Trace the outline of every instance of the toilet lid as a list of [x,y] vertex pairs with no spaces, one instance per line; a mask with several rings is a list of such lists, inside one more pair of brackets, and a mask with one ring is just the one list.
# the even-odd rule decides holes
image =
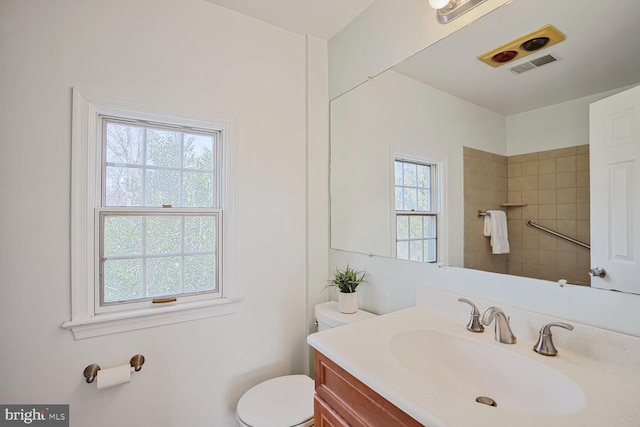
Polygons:
[[241,397],[237,407],[237,415],[244,423],[250,426],[271,427],[296,426],[305,422],[313,417],[314,410],[313,406],[314,382],[311,378],[305,375],[291,375],[271,379],[257,385],[250,389]]

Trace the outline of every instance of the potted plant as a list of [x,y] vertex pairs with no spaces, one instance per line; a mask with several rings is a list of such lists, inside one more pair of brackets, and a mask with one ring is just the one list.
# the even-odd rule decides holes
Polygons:
[[358,308],[358,302],[356,288],[361,284],[366,283],[366,272],[364,272],[352,269],[348,264],[344,270],[336,269],[334,273],[334,277],[328,281],[327,287],[335,287],[339,289],[338,298],[339,309],[342,313],[349,314],[357,312]]

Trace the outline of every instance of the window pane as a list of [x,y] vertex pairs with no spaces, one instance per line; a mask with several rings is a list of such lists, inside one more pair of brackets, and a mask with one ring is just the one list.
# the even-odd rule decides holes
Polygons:
[[162,254],[177,253],[181,251],[182,232],[181,227],[181,217],[175,216],[157,216],[146,218],[146,252],[150,254]]
[[402,242],[397,242],[396,255],[397,259],[409,259],[409,242],[407,241],[400,241]]
[[403,185],[403,166],[402,162],[399,161],[395,161],[394,168],[394,176],[395,186],[399,186]]
[[216,245],[216,218],[209,216],[185,216],[185,239],[184,248],[185,252],[214,252]]
[[417,209],[415,210],[422,211],[431,211],[431,207],[430,190],[420,189],[416,191],[418,191]]
[[142,259],[129,259],[111,260],[107,259],[103,265],[104,286],[103,289],[103,300],[105,303],[123,301],[143,297],[142,274]]
[[409,238],[409,216],[405,215],[398,215],[397,218],[397,224],[396,239],[401,240],[405,240]]
[[179,167],[181,155],[181,132],[148,128],[147,131],[147,164],[168,167]]
[[403,184],[406,186],[413,186],[413,187],[417,186],[417,165],[410,163],[404,163],[404,175]]
[[410,226],[409,235],[410,239],[421,239],[423,236],[423,222],[421,216],[410,216],[409,219]]
[[182,206],[187,207],[213,207],[213,176],[211,173],[193,172],[185,172],[183,175],[183,201]]
[[213,137],[209,135],[184,134],[184,154],[183,152],[184,162],[183,167],[191,169],[208,170],[213,170],[214,159],[213,152]]
[[424,261],[427,262],[436,262],[436,240],[432,239],[430,239],[425,241],[425,246]]
[[413,261],[422,261],[423,259],[423,242],[422,240],[418,240],[416,241],[410,241],[409,244],[409,259]]
[[215,255],[194,255],[185,257],[185,292],[192,292],[212,290],[216,289],[216,272]]
[[152,297],[157,296],[177,294],[181,293],[181,272],[182,266],[181,257],[177,256],[169,257],[149,258],[146,262],[146,274],[147,295]]
[[120,256],[142,255],[142,217],[120,216],[109,216],[104,219],[103,231],[104,237],[104,246],[103,253],[104,257]]
[[424,223],[425,237],[430,238],[436,238],[437,234],[436,217],[434,216],[426,216],[422,219],[424,219]]
[[430,186],[430,166],[422,165],[418,165],[418,170],[417,183],[418,187],[427,188],[431,187]]
[[110,122],[106,122],[106,161],[110,163],[131,164],[141,165],[143,161],[144,146],[143,144],[144,130],[142,127]]
[[409,211],[417,209],[417,189],[413,188],[405,188],[403,193],[404,197],[403,204],[403,210]]
[[180,207],[180,173],[176,171],[160,170],[147,170],[146,177],[146,183],[145,206],[153,206],[160,207],[166,204],[172,205],[174,207]]
[[142,201],[142,169],[135,168],[107,166],[105,177],[105,206],[140,206]]

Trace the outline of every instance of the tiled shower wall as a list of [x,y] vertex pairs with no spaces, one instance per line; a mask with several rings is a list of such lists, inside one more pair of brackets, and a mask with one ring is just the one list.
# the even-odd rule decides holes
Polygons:
[[[471,224],[473,210],[502,209],[507,212],[509,239],[511,250],[507,257],[507,272],[510,274],[555,281],[563,278],[574,284],[589,285],[590,254],[589,250],[529,226],[525,222],[531,218],[538,224],[588,244],[590,240],[589,185],[589,145],[579,146],[506,157],[507,203],[521,203],[526,205],[519,207],[499,207],[505,200],[498,202],[498,208],[493,197],[487,199],[484,207],[478,207],[478,187],[482,185],[473,180],[487,179],[486,175],[475,175],[477,170],[490,171],[489,166],[496,163],[492,156],[503,157],[473,149],[465,148],[465,267],[494,271],[491,266],[502,262],[503,255],[491,255],[487,237],[484,257],[478,254],[478,235],[482,236],[482,220],[476,217],[477,226]],[[483,261],[490,268],[485,268],[475,260],[486,258],[495,258],[495,262]],[[503,194],[502,182],[495,180],[495,193]],[[482,158],[486,164],[482,166]]]
[[483,237],[483,218],[478,218],[478,210],[484,211],[492,209],[504,209],[500,205],[506,201],[508,197],[507,157],[463,146],[464,165],[464,267],[499,273],[508,273],[508,254],[492,255],[488,237]]

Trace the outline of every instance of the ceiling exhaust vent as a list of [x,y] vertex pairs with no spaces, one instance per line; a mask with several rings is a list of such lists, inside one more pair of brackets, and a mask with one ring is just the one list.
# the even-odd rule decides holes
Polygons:
[[510,68],[510,72],[511,71],[516,74],[520,74],[525,72],[542,66],[556,61],[559,59],[549,53],[548,55],[543,56]]

